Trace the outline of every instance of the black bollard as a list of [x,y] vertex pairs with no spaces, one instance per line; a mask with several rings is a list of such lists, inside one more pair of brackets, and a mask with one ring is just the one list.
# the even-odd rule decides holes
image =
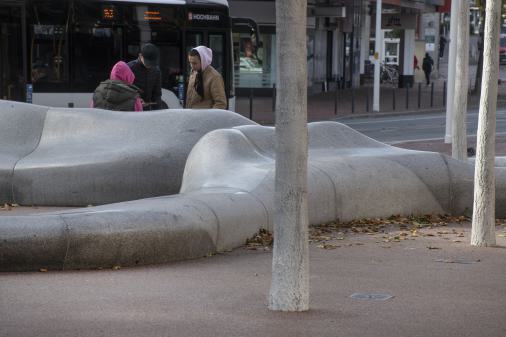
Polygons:
[[365,92],[366,96],[366,111],[368,114],[369,110],[369,98],[368,91]]
[[276,85],[274,82],[273,86],[272,97],[272,112],[275,112],[276,102]]
[[406,109],[410,108],[409,107],[409,88],[408,86],[404,87],[406,88]]
[[396,92],[395,88],[391,88],[393,89],[392,92],[393,96],[392,94],[392,105],[394,112],[396,109]]
[[434,90],[434,82],[432,82],[431,85],[430,103],[430,107],[433,107]]
[[252,121],[253,117],[253,88],[250,88],[249,103],[249,117]]
[[355,109],[354,94],[354,89],[355,88],[351,87],[351,110],[352,114],[354,113]]
[[417,101],[418,99],[417,104],[419,110],[421,106],[421,84],[419,81],[418,86],[418,94]]
[[336,83],[335,91],[334,102],[334,114],[337,115],[337,111],[338,97],[339,81],[337,78]]
[[447,85],[446,81],[444,81],[443,94],[443,107],[446,107],[446,95],[447,87],[446,83]]

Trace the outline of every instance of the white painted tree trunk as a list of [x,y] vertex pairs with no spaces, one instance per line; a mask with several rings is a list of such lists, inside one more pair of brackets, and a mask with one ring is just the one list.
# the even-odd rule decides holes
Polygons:
[[278,53],[276,117],[276,154],[274,234],[274,242],[271,284],[269,306],[270,310],[289,311],[305,311],[309,309],[309,272],[308,249],[307,170],[308,144],[307,117],[307,74],[306,29],[307,0],[276,0],[277,39]]
[[495,148],[496,112],[499,65],[499,41],[501,10],[501,0],[487,0],[486,7],[484,53],[482,88],[481,93],[477,140],[477,148],[474,183],[474,197],[471,244],[475,246],[492,246],[496,244],[495,235]]
[[456,53],[456,47],[458,27],[458,11],[459,5],[462,0],[452,1],[451,4],[450,29],[449,54],[448,65],[448,83],[446,97],[447,97],[446,114],[445,139],[445,143],[450,143],[452,138],[451,136],[452,128],[452,116],[454,99],[455,85],[455,75]]
[[467,137],[466,128],[467,110],[468,84],[469,32],[469,4],[467,0],[459,3],[458,17],[457,46],[456,55],[456,70],[455,87],[453,109],[452,134],[452,157],[459,160],[467,160]]
[[375,38],[375,55],[374,70],[373,93],[373,112],[380,112],[380,70],[383,51],[383,33],[381,29],[382,5],[382,0],[376,0],[376,15]]

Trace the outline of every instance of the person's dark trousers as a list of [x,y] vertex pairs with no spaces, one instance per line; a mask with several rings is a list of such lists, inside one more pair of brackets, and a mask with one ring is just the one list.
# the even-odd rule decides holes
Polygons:
[[430,72],[424,71],[426,80],[426,84],[429,85],[430,83]]

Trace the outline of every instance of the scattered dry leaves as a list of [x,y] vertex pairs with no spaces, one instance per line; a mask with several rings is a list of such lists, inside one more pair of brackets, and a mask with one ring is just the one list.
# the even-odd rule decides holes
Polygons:
[[[327,249],[334,249],[340,246],[330,242],[337,240],[344,240],[356,234],[376,235],[374,237],[382,240],[375,241],[383,248],[391,248],[391,245],[384,245],[384,243],[399,243],[406,240],[416,240],[417,237],[440,237],[450,241],[452,239],[443,235],[454,235],[458,238],[462,238],[466,236],[462,231],[458,231],[454,228],[448,229],[439,229],[453,223],[469,222],[470,218],[464,215],[454,216],[445,214],[443,215],[432,215],[410,216],[393,215],[387,218],[366,218],[358,219],[347,222],[335,221],[323,224],[310,226],[309,231],[309,243],[316,243],[318,248]],[[246,249],[255,250],[260,249],[269,250],[273,243],[273,234],[265,229],[261,229],[258,234],[246,241]],[[505,232],[498,235],[505,238],[506,228],[506,219],[496,219],[497,226],[505,226]],[[343,244],[343,246],[362,245],[362,243],[354,243],[352,244]],[[427,246],[428,249],[442,249],[438,247]],[[401,231],[396,233],[390,233],[394,225],[394,231]],[[451,242],[459,243],[462,241],[457,239]]]
[[273,237],[272,233],[265,229],[260,229],[260,231],[255,236],[251,238],[246,240],[246,249],[252,250],[256,250],[259,248],[263,248],[272,246],[273,241]]

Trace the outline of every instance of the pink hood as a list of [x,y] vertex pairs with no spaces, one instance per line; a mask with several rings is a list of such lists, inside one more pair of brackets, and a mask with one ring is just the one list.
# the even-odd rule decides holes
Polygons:
[[212,62],[212,57],[213,57],[211,49],[204,46],[198,46],[194,48],[193,49],[197,50],[200,56],[201,64],[201,68],[203,72]]
[[113,67],[110,75],[110,79],[113,80],[119,80],[131,85],[134,81],[135,80],[135,76],[128,65],[124,62],[122,61],[118,61]]

